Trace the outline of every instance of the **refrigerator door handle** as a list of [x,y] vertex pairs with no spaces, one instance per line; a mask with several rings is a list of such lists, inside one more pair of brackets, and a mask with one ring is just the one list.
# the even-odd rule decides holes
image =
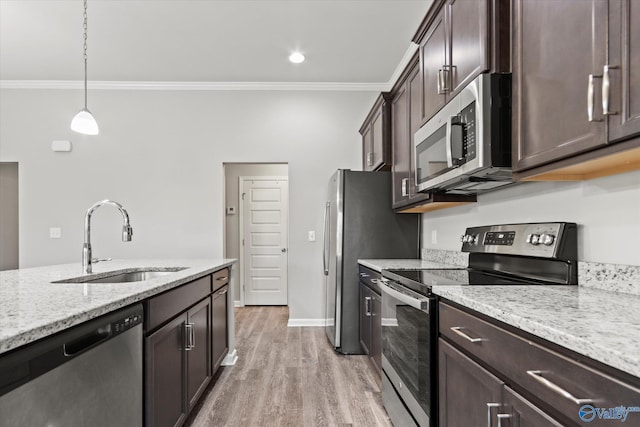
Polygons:
[[327,221],[329,217],[330,202],[326,202],[325,207],[323,225],[323,268],[324,274],[328,276],[329,272],[327,262],[327,248],[328,250],[327,239],[328,234],[327,225]]

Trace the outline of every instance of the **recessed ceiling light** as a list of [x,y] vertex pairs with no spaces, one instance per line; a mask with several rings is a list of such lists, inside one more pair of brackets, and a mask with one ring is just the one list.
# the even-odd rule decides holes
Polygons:
[[289,57],[289,61],[296,64],[302,63],[305,59],[305,57],[302,53],[298,52],[293,52]]

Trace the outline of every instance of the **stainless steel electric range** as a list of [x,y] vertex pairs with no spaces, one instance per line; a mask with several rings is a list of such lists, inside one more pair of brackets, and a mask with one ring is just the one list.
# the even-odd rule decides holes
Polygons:
[[577,285],[577,227],[575,223],[555,222],[547,223],[509,224],[467,228],[462,238],[462,251],[469,253],[468,267],[454,268],[408,270],[383,270],[380,285],[382,293],[382,384],[384,404],[395,426],[422,426],[435,427],[437,423],[437,328],[436,297],[432,292],[432,286],[519,285]]

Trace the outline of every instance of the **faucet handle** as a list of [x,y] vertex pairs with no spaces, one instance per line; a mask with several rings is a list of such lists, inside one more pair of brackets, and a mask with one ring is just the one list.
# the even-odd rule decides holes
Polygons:
[[103,261],[110,261],[113,259],[111,258],[104,258],[100,259],[96,258],[94,258],[90,261],[93,263],[97,263]]

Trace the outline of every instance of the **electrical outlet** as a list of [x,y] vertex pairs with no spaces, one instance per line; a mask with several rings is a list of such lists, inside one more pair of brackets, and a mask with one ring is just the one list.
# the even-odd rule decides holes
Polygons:
[[432,230],[431,233],[431,243],[433,244],[437,244],[437,230]]
[[49,232],[49,237],[52,238],[61,238],[61,228],[57,227],[50,227]]
[[311,230],[313,231],[308,231],[308,241],[310,242],[314,242],[316,240],[315,231]]

